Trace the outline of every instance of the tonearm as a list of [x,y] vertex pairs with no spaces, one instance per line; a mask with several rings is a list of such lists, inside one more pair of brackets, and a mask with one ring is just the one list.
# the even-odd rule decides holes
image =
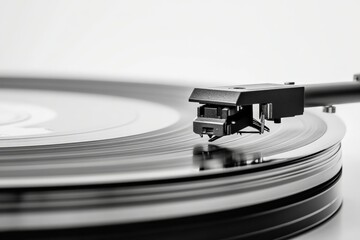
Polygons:
[[[282,118],[292,117],[303,114],[305,107],[314,107],[323,106],[325,112],[335,112],[334,105],[355,102],[360,102],[360,74],[354,76],[354,81],[350,82],[331,83],[321,84],[296,85],[292,82],[281,84],[261,84],[243,85],[209,88],[195,88],[188,101],[203,104],[197,108],[197,117],[193,123],[193,131],[201,136],[206,135],[210,137],[210,142],[227,135],[231,135],[237,133],[257,133],[261,134],[270,130],[265,124],[266,121],[272,121],[275,123],[281,123]],[[259,105],[259,120],[255,119],[253,115],[253,105]],[[243,131],[250,126],[254,131]]]

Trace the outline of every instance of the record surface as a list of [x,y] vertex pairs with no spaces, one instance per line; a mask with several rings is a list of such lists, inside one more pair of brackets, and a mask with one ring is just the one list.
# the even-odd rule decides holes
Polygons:
[[344,125],[335,115],[323,113],[317,110],[307,110],[303,116],[285,119],[282,124],[269,124],[270,132],[263,135],[236,135],[223,138],[211,144],[192,132],[192,122],[196,112],[196,104],[186,102],[191,90],[184,87],[118,82],[74,80],[2,78],[0,82],[0,197],[0,231],[11,236],[46,238],[55,231],[58,238],[67,238],[81,235],[96,238],[115,238],[122,237],[140,239],[155,235],[157,239],[178,238],[210,239],[257,238],[263,234],[271,238],[286,237],[307,229],[329,218],[341,205],[338,182],[341,174],[341,152],[340,143],[345,131]]

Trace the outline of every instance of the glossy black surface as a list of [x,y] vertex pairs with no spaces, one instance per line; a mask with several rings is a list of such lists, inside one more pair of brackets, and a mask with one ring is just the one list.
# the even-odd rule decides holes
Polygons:
[[229,239],[273,239],[286,238],[313,227],[330,218],[341,206],[341,202],[339,183],[341,175],[341,170],[338,174],[328,181],[316,187],[300,193],[284,198],[262,204],[255,205],[250,207],[184,218],[170,219],[163,221],[157,221],[129,224],[119,225],[99,226],[88,228],[79,228],[58,230],[36,231],[17,231],[3,232],[0,236],[5,238],[38,239],[147,239],[151,238],[158,239]]

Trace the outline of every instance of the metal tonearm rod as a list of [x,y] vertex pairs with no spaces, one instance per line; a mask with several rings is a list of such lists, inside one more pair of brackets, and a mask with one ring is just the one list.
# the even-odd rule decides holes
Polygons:
[[[281,118],[292,117],[303,114],[305,107],[313,107],[324,106],[324,111],[331,112],[335,112],[334,104],[343,104],[347,103],[360,102],[360,74],[354,76],[354,82],[329,83],[323,84],[296,85],[291,82],[283,84],[264,84],[242,85],[211,88],[195,88],[188,101],[203,104],[197,108],[197,117],[193,123],[193,131],[201,136],[206,135],[210,137],[210,142],[227,135],[231,135],[237,133],[256,133],[260,134],[271,130],[265,125],[265,121],[272,121],[275,123],[281,123]],[[253,117],[253,105],[259,105],[259,121]],[[253,131],[243,131],[248,127],[252,127]]]

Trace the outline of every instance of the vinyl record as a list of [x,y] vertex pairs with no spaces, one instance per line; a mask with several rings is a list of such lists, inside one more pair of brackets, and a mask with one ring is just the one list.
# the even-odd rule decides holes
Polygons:
[[263,239],[288,237],[311,228],[326,220],[338,210],[341,204],[339,181],[341,174],[341,148],[340,143],[345,131],[344,125],[335,115],[321,112],[316,109],[308,110],[301,116],[285,119],[282,124],[269,124],[270,132],[263,135],[251,134],[225,137],[210,144],[192,132],[192,122],[195,116],[197,105],[186,102],[192,89],[183,87],[123,82],[47,79],[1,78],[0,83],[0,206],[0,234],[9,237],[65,239],[79,238],[132,239]]

